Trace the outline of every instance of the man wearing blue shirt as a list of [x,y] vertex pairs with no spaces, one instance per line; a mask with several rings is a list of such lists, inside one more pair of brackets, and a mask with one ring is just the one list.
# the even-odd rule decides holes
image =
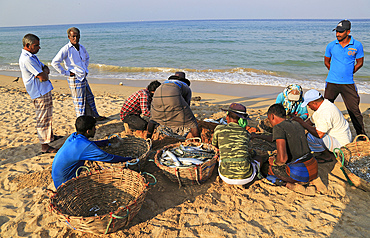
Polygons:
[[63,145],[55,156],[52,166],[52,178],[54,182],[55,188],[57,188],[63,183],[75,177],[76,177],[76,171],[80,166],[84,165],[85,160],[96,161],[100,161],[112,163],[124,162],[133,159],[129,157],[123,157],[106,153],[97,146],[105,146],[109,144],[108,140],[94,141],[87,140],[95,136],[96,127],[95,129],[96,120],[91,116],[81,116],[76,119],[75,125],[77,133],[76,132],[69,136]]
[[36,127],[39,140],[41,144],[41,153],[56,153],[58,149],[49,146],[49,143],[58,138],[53,135],[52,126],[52,117],[53,107],[51,90],[52,92],[53,87],[49,79],[49,68],[38,59],[36,55],[40,48],[40,40],[35,34],[27,34],[22,38],[23,48],[19,60],[19,64],[24,84],[27,91],[30,96],[35,107],[36,117]]
[[340,21],[335,29],[337,39],[327,45],[326,49],[324,62],[329,71],[326,81],[326,84],[324,97],[333,103],[340,93],[342,97],[355,129],[357,134],[366,134],[364,128],[363,117],[359,108],[360,98],[355,84],[353,78],[353,74],[357,72],[363,65],[364,59],[364,53],[362,44],[354,39],[350,34],[351,22],[347,20]]

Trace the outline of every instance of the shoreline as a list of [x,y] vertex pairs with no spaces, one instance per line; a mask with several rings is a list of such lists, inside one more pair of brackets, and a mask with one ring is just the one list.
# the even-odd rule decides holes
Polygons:
[[[277,95],[283,91],[285,87],[254,85],[232,84],[213,82],[195,81],[191,81],[191,87],[193,96],[199,96],[202,98],[201,102],[204,102],[216,104],[229,104],[233,102],[237,102],[242,104],[249,108],[256,109],[267,110],[269,106],[275,103]],[[107,93],[127,97],[138,90],[146,87],[152,80],[129,80],[127,79],[117,80],[117,84],[99,79],[88,79],[94,94],[105,94]],[[71,93],[70,92],[66,78],[62,77],[53,77],[51,80],[54,87],[53,92]],[[5,86],[19,87],[24,89],[24,86],[21,77],[18,82],[13,82],[15,77],[0,74],[0,85]],[[360,109],[362,113],[370,108],[370,95],[366,94],[360,94],[361,101],[360,105]],[[344,113],[346,113],[346,108],[340,95],[335,102],[335,103],[340,110]],[[121,81],[123,85],[118,85]],[[323,93],[323,90],[318,90],[322,93]],[[162,82],[165,80],[160,80],[158,81]],[[303,89],[305,93],[307,90]]]

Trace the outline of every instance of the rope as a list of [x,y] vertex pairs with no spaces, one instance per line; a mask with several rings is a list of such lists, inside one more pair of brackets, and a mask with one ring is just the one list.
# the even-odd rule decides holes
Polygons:
[[114,214],[111,211],[110,216],[111,218],[107,226],[106,230],[104,234],[107,234],[110,226],[114,218],[115,219],[123,219],[128,217],[129,215],[129,210],[127,206],[126,208],[127,213],[126,215],[122,217]]
[[[338,157],[336,153],[334,152],[338,150],[342,156],[342,163],[341,161],[342,166],[340,168],[345,176],[347,180],[347,182],[351,185],[349,186],[354,186],[353,182],[351,181],[349,177],[345,171],[344,166],[344,154],[341,149],[337,148],[336,147],[333,151],[334,154],[337,159],[338,159]],[[340,162],[340,159],[339,160]]]
[[175,168],[177,179],[179,184],[179,188],[183,187],[182,186],[181,181],[179,175],[179,169],[177,167]]
[[198,172],[199,165],[197,165],[193,168],[195,169],[196,177],[196,181],[198,185],[201,185],[199,181],[199,177]]

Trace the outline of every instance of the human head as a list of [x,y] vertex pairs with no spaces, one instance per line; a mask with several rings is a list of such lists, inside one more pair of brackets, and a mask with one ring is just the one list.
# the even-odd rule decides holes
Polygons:
[[278,103],[270,106],[267,112],[267,116],[269,121],[272,126],[273,127],[281,122],[285,120],[286,116],[286,111],[283,105]]
[[336,33],[336,37],[339,42],[341,42],[347,39],[348,39],[350,32],[351,26],[351,22],[347,20],[343,20],[339,22],[336,28],[333,29],[333,32],[335,29]]
[[147,87],[147,90],[152,93],[154,93],[156,90],[161,84],[159,81],[156,80],[151,82],[150,83]]
[[24,36],[22,40],[23,46],[23,48],[33,54],[39,53],[38,52],[41,47],[40,46],[40,39],[36,35],[29,33]]
[[169,80],[179,80],[185,83],[189,86],[190,86],[190,82],[187,78],[186,80],[186,76],[184,72],[176,72],[175,75],[169,77]]
[[[249,119],[249,117],[246,111],[246,107],[244,105],[237,103],[231,103],[227,109],[222,109],[223,111],[227,111],[229,116],[234,114],[239,118],[245,119]],[[231,117],[234,118],[234,116]]]
[[301,86],[296,84],[291,84],[284,90],[284,94],[290,102],[291,101],[298,101],[302,100],[302,96],[303,92]]
[[96,121],[94,117],[85,115],[77,118],[75,123],[75,127],[78,134],[82,134],[86,136],[87,137],[94,137],[95,133],[95,127]]
[[312,89],[308,91],[307,91],[304,96],[304,101],[301,105],[301,107],[304,107],[308,105],[312,110],[316,111],[321,104],[321,103],[324,99],[321,94],[321,93],[316,90]]
[[79,43],[80,37],[80,31],[79,29],[75,27],[72,27],[67,30],[68,38],[73,45],[77,45]]

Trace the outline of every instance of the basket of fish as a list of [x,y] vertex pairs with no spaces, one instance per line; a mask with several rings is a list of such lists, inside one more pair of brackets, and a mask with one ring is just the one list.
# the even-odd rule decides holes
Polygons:
[[[94,234],[105,234],[115,232],[127,226],[139,211],[144,201],[149,185],[155,185],[156,181],[155,177],[147,172],[139,173],[130,169],[118,168],[109,168],[109,169],[93,171],[79,176],[68,181],[59,186],[56,191],[48,190],[48,194],[50,198],[49,208],[52,213],[58,217],[58,220],[72,227],[73,229]],[[154,179],[154,183],[149,183],[144,176],[149,175]],[[78,170],[81,168],[88,168],[82,165]]]
[[[370,192],[370,143],[369,138],[365,135],[358,135],[353,142],[346,145],[337,150],[337,151],[341,152],[336,154],[337,159],[343,164],[341,168],[347,177],[348,182],[352,183],[353,185],[362,189]],[[365,138],[365,141],[357,141],[361,137]],[[340,154],[342,158],[338,159],[339,158],[338,154]]]
[[186,184],[197,184],[199,185],[207,180],[211,176],[219,157],[219,152],[217,148],[210,144],[191,141],[195,138],[191,138],[184,142],[169,145],[157,151],[154,162],[172,182],[178,182],[180,187]]
[[125,157],[132,157],[133,159],[129,161],[125,162],[115,163],[109,163],[96,161],[92,162],[102,169],[108,168],[121,167],[125,167],[137,171],[141,171],[142,168],[147,158],[152,145],[150,138],[146,140],[142,138],[133,136],[120,137],[114,134],[108,137],[116,136],[112,143],[108,146],[102,148],[105,152]]

